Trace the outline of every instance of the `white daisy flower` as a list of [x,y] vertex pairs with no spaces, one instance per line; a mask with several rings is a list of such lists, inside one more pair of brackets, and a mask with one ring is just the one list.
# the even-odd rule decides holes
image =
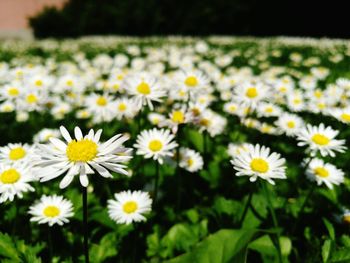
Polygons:
[[115,221],[119,224],[129,224],[133,222],[137,222],[146,221],[144,214],[151,211],[152,200],[147,192],[137,191],[132,192],[129,190],[115,194],[115,199],[108,200],[108,213],[111,219]]
[[179,89],[183,89],[187,92],[195,94],[199,92],[203,92],[203,88],[205,88],[209,83],[208,79],[201,71],[197,70],[194,70],[190,71],[179,71],[177,75],[175,76],[175,80],[177,84]]
[[169,133],[171,131],[164,129],[159,130],[155,128],[155,129],[142,131],[137,137],[136,143],[134,146],[137,150],[136,154],[142,155],[146,158],[152,158],[162,164],[165,157],[173,156],[172,150],[178,146],[178,144],[172,140],[174,140],[174,135]]
[[336,140],[335,138],[339,132],[334,130],[330,127],[326,127],[322,122],[317,128],[317,126],[313,126],[309,124],[301,130],[297,135],[298,142],[298,146],[308,146],[308,150],[312,154],[310,155],[315,156],[318,151],[323,156],[331,155],[330,156],[335,157],[335,152],[344,152],[346,148],[344,145],[346,140]]
[[348,108],[342,109],[338,108],[334,109],[331,110],[330,114],[338,120],[342,122],[343,123],[350,125],[350,107],[346,107]]
[[30,207],[28,213],[32,215],[30,222],[38,222],[38,224],[47,224],[51,227],[55,224],[62,225],[69,222],[69,218],[74,215],[73,210],[73,205],[71,201],[64,198],[65,197],[55,195],[49,196],[43,195],[40,200]]
[[0,204],[8,200],[13,201],[15,196],[22,198],[24,193],[30,191],[34,191],[34,189],[29,183],[36,181],[36,179],[31,170],[27,165],[21,164],[10,165],[8,164],[0,164]]
[[87,110],[87,111],[91,112],[91,116],[93,117],[93,122],[95,123],[108,122],[112,120],[115,116],[116,109],[115,104],[112,97],[105,94],[101,95],[93,93],[86,97],[85,105]]
[[147,117],[149,121],[150,121],[152,125],[158,126],[159,124],[164,122],[166,119],[164,115],[154,112],[150,112],[152,113],[149,113]]
[[0,161],[7,163],[13,163],[11,164],[18,163],[28,163],[32,157],[34,151],[34,147],[27,144],[17,143],[10,143],[6,146],[4,146],[0,148]]
[[201,155],[197,152],[191,149],[187,148],[181,148],[180,151],[180,159],[179,166],[183,168],[192,173],[201,170],[203,167],[203,159]]
[[133,95],[136,103],[139,108],[147,104],[150,109],[153,110],[153,106],[152,101],[161,102],[161,98],[165,96],[165,90],[160,88],[155,77],[145,73],[142,74],[130,76],[126,78],[124,83],[125,87],[129,94]]
[[89,182],[87,174],[94,174],[95,170],[102,176],[106,178],[113,177],[109,170],[127,175],[126,166],[121,164],[131,159],[130,153],[131,149],[124,148],[123,143],[129,138],[121,134],[117,134],[107,141],[103,143],[99,142],[102,130],[98,130],[96,133],[91,129],[88,134],[84,137],[79,127],[74,127],[75,139],[72,139],[65,127],[61,126],[60,129],[62,136],[66,142],[56,138],[50,138],[51,145],[40,144],[38,154],[40,159],[36,164],[38,167],[42,167],[41,172],[41,182],[51,180],[63,174],[66,174],[60,183],[60,188],[65,188],[71,183],[75,175],[79,174],[80,183],[86,188]]
[[116,106],[115,114],[117,119],[120,120],[123,118],[131,118],[136,115],[137,112],[135,102],[134,100],[123,97],[124,98],[120,98],[115,101],[115,108]]
[[318,185],[321,185],[323,182],[328,188],[333,189],[333,185],[338,185],[344,182],[344,173],[342,170],[338,169],[333,165],[328,163],[325,163],[323,160],[316,158],[310,161],[307,168],[306,173],[307,177],[312,181],[316,181]]
[[267,98],[269,92],[269,88],[265,85],[260,83],[255,83],[247,82],[243,84],[239,86],[238,86],[234,89],[234,93],[233,100],[245,106],[255,109],[258,103]]
[[293,136],[300,131],[300,129],[304,127],[304,123],[303,119],[298,116],[298,115],[286,113],[283,113],[278,119],[275,123],[275,124],[278,128],[280,130],[284,133],[289,136]]
[[273,117],[278,116],[280,115],[282,111],[281,108],[272,103],[267,103],[261,102],[260,104],[259,102],[257,109],[257,113],[259,117]]
[[229,143],[227,151],[228,155],[232,158],[235,158],[238,154],[239,156],[242,152],[246,152],[248,151],[248,147],[247,146],[251,144],[247,143]]
[[280,154],[276,153],[270,153],[270,148],[258,145],[247,145],[247,151],[243,151],[240,155],[236,156],[231,162],[234,168],[237,171],[236,176],[250,176],[250,181],[252,182],[256,181],[258,177],[263,179],[274,185],[275,183],[272,179],[286,179],[285,170],[285,159],[280,157]]
[[34,142],[39,143],[45,143],[49,142],[49,139],[52,138],[59,138],[61,135],[59,130],[57,129],[50,129],[44,128],[35,135],[34,134],[33,140]]

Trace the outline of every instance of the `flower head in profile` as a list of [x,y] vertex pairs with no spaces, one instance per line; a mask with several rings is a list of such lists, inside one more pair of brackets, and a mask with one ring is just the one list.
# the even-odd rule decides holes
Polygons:
[[245,151],[243,151],[232,160],[231,161],[234,168],[237,171],[236,176],[250,176],[250,181],[253,182],[260,178],[266,180],[270,183],[274,185],[275,183],[272,179],[286,179],[285,170],[286,168],[285,163],[285,159],[281,158],[280,154],[276,153],[271,153],[270,148],[258,145],[247,145]]
[[180,161],[179,165],[184,169],[190,172],[196,172],[202,169],[203,167],[203,159],[201,155],[197,152],[191,149],[187,148],[181,148],[180,151]]
[[320,185],[324,183],[329,189],[333,189],[333,185],[338,185],[344,182],[344,172],[338,169],[333,165],[328,163],[325,163],[323,160],[316,158],[312,159],[311,159],[308,165],[306,172],[307,177],[311,180],[316,182],[319,186]]
[[51,227],[55,224],[62,225],[69,222],[69,218],[74,215],[73,210],[73,206],[72,202],[60,196],[55,195],[51,196],[47,196],[43,195],[40,200],[30,207],[28,213],[32,215],[30,221],[34,222],[38,222],[38,224],[47,224]]
[[137,191],[130,192],[132,191],[125,191],[115,194],[115,199],[108,200],[108,213],[111,219],[115,220],[119,224],[129,224],[133,222],[140,222],[146,220],[144,214],[151,211],[152,200],[147,192]]
[[174,142],[174,135],[169,132],[171,131],[164,129],[159,130],[155,128],[155,129],[142,131],[137,137],[136,145],[135,143],[134,147],[138,149],[137,150],[136,154],[142,155],[146,158],[152,158],[162,164],[165,157],[169,157],[173,156],[172,150],[178,146],[176,142]]
[[127,175],[126,167],[123,163],[131,159],[130,153],[131,149],[126,148],[122,145],[129,138],[121,134],[117,134],[107,141],[103,143],[99,142],[102,130],[98,130],[96,133],[92,130],[84,137],[79,127],[74,127],[75,139],[72,139],[68,131],[61,125],[60,130],[65,142],[56,138],[50,138],[51,145],[38,145],[39,149],[38,153],[40,160],[35,164],[42,168],[40,172],[40,177],[42,182],[53,179],[63,174],[65,175],[60,183],[60,188],[64,188],[68,186],[76,175],[79,175],[80,183],[86,188],[89,182],[87,175],[96,173],[95,171],[105,178],[109,178],[113,177],[109,170],[119,173]]
[[330,127],[326,127],[322,122],[318,127],[308,124],[305,128],[301,129],[297,136],[298,141],[298,146],[308,146],[308,150],[311,154],[311,156],[315,156],[319,152],[323,156],[329,155],[334,158],[336,152],[344,152],[346,148],[344,145],[346,140],[339,140],[335,139],[339,132],[334,130]]

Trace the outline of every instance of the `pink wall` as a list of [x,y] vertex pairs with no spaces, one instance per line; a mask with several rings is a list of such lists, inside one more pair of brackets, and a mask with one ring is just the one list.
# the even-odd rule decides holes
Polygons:
[[54,6],[61,7],[66,0],[0,0],[0,30],[17,30],[24,29],[28,28],[27,18],[37,13],[41,10],[46,6]]

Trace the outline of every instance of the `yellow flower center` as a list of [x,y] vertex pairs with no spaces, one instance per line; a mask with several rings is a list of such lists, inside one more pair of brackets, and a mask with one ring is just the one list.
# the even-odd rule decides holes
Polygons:
[[120,85],[118,84],[114,84],[113,87],[114,90],[118,90],[120,87]]
[[246,92],[246,96],[250,98],[254,98],[258,96],[258,93],[256,88],[255,87],[252,87],[248,88]]
[[187,161],[188,166],[191,167],[192,166],[194,162],[193,159],[189,158]]
[[0,181],[4,184],[13,184],[17,182],[20,178],[21,176],[19,172],[15,169],[13,168],[9,168],[11,169],[5,170],[5,171],[1,173],[0,177]]
[[149,85],[147,83],[143,82],[141,82],[137,87],[137,91],[142,94],[145,95],[146,95],[150,94],[151,90]]
[[118,110],[120,111],[124,111],[128,108],[127,107],[125,103],[120,103],[118,106]]
[[107,105],[107,99],[101,96],[98,98],[97,97],[96,103],[97,105],[102,107],[103,106]]
[[320,145],[328,145],[330,140],[325,136],[321,134],[316,134],[312,137],[312,141],[317,144]]
[[18,148],[14,148],[10,150],[9,154],[9,158],[14,161],[24,158],[26,154],[26,151],[21,147],[16,147]]
[[288,90],[287,89],[285,86],[281,86],[279,90],[280,90],[280,92],[284,93]]
[[322,91],[318,90],[317,89],[314,93],[314,96],[317,98],[321,98],[323,94],[322,95]]
[[266,173],[269,169],[269,164],[264,160],[260,158],[253,158],[250,164],[251,169],[255,172],[262,173]]
[[318,102],[317,107],[322,110],[323,108],[324,110],[326,106],[325,103],[319,103]]
[[294,128],[295,126],[295,122],[293,121],[288,121],[287,123],[287,127],[290,128]]
[[267,107],[265,110],[265,112],[270,113],[274,112],[273,111],[273,108],[271,107]]
[[53,218],[58,216],[60,213],[60,209],[56,206],[51,205],[53,206],[48,206],[43,210],[43,214],[47,217]]
[[317,176],[325,178],[329,176],[329,172],[323,167],[318,167],[314,169],[314,172]]
[[84,139],[79,141],[74,140],[69,143],[66,149],[66,154],[68,158],[71,162],[87,162],[93,160],[96,156],[98,152],[97,148],[98,148],[97,144],[94,142],[88,139]]
[[293,102],[295,104],[300,104],[301,102],[301,100],[299,99],[294,99]]
[[346,122],[350,122],[350,114],[344,113],[341,115],[341,119]]
[[26,98],[26,101],[30,104],[36,103],[38,100],[37,96],[33,94],[29,94]]
[[184,116],[183,112],[179,111],[174,111],[172,114],[172,121],[176,122],[177,123],[183,123],[184,121]]
[[8,94],[11,96],[18,96],[19,94],[19,90],[17,88],[13,87],[8,90]]
[[73,85],[73,81],[71,80],[67,80],[66,83],[67,86],[72,87]]
[[198,85],[198,79],[194,76],[190,76],[186,78],[185,83],[186,85],[190,87],[194,87]]
[[123,206],[123,211],[128,214],[134,213],[138,208],[138,206],[136,202],[134,201],[130,201],[126,202]]
[[342,217],[344,223],[350,224],[350,215],[344,215],[343,218]]
[[43,84],[42,80],[36,80],[35,83],[36,86],[41,87]]
[[205,126],[206,127],[210,125],[210,120],[205,118],[204,118],[199,121],[200,125]]
[[234,105],[230,105],[229,107],[229,111],[233,112],[237,110],[237,107]]
[[117,76],[117,80],[123,80],[124,76],[123,74],[118,74]]
[[163,146],[162,142],[159,140],[156,139],[149,142],[149,149],[154,152],[157,152],[161,150]]

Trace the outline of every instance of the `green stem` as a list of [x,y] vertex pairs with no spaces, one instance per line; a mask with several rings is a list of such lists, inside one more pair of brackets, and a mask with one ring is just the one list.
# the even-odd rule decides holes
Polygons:
[[49,262],[51,262],[53,257],[53,250],[52,237],[52,233],[51,229],[53,226],[52,227],[48,226],[48,239],[49,255]]
[[248,211],[249,206],[250,206],[253,194],[253,191],[250,191],[248,198],[248,200],[246,201],[244,209],[241,217],[239,222],[239,226],[242,226],[242,224],[246,215]]
[[292,229],[292,233],[294,233],[300,221],[301,216],[304,211],[305,208],[307,203],[310,198],[316,187],[316,183],[312,185],[312,186],[309,190],[306,196],[298,213],[297,218],[295,221],[294,225]]
[[[261,186],[262,186],[265,197],[269,207],[270,213],[272,217],[274,228],[278,229],[278,223],[276,215],[273,207],[271,201],[268,190],[267,186],[267,182],[261,182]],[[278,254],[279,262],[281,263],[283,262],[282,257],[281,249],[280,244],[280,235],[279,231],[277,231],[276,236],[277,240],[276,240],[275,244]]]
[[180,160],[180,137],[181,125],[179,125],[178,128],[176,135],[176,142],[179,144],[176,149],[176,166],[175,173],[177,186],[176,184],[176,211],[178,211],[180,210],[181,200],[181,188],[182,184],[181,180],[180,165],[179,166]]
[[83,187],[82,193],[83,209],[83,223],[84,241],[84,251],[85,263],[89,263],[89,256],[88,237],[88,223],[87,204],[87,187]]
[[155,164],[156,171],[154,185],[154,202],[155,204],[157,200],[158,190],[158,186],[159,182],[158,184],[159,178],[159,163],[160,162],[156,161],[156,166]]

